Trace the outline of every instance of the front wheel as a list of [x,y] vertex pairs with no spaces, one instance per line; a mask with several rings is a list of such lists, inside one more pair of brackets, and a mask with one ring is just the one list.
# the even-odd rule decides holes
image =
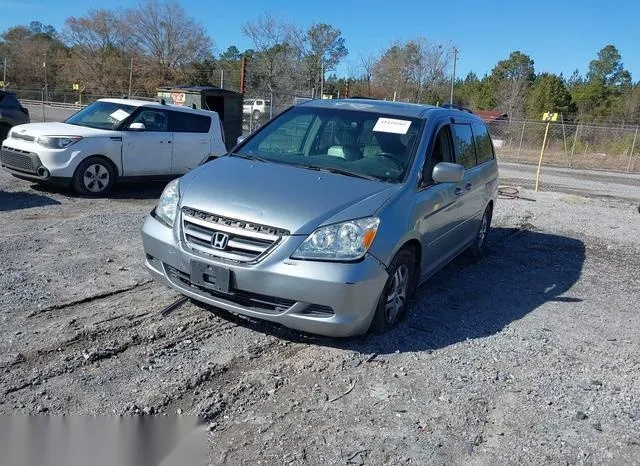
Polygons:
[[377,306],[370,330],[375,333],[380,333],[390,329],[395,326],[400,319],[404,316],[408,307],[408,302],[411,298],[415,287],[415,258],[413,253],[408,249],[402,249],[395,257],[389,268],[389,276],[386,283]]
[[100,196],[108,194],[111,190],[115,181],[115,172],[111,164],[102,157],[90,157],[80,163],[74,174],[72,186],[78,194],[90,196]]

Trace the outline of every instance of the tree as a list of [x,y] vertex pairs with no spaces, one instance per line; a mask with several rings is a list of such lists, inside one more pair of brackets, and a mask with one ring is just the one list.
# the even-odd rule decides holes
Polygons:
[[348,55],[348,50],[345,45],[345,41],[339,29],[327,24],[321,23],[316,23],[309,28],[304,35],[297,33],[297,43],[305,64],[310,87],[320,88],[324,81],[324,74],[330,71],[334,71],[339,62]]
[[285,22],[279,21],[269,15],[265,15],[253,22],[249,22],[242,26],[242,33],[249,38],[254,46],[254,53],[251,60],[250,73],[252,77],[251,81],[256,87],[276,89],[284,87],[291,84],[291,79],[294,72],[297,51],[291,44],[294,40],[294,26]]
[[92,9],[85,17],[71,17],[66,20],[63,36],[70,48],[70,55],[65,65],[64,76],[68,84],[77,82],[86,85],[88,89],[102,93],[117,89],[121,91],[127,88],[130,75],[130,57],[139,52],[138,48],[131,39],[131,30],[121,13],[111,11],[104,9]]
[[531,118],[539,119],[544,112],[562,112],[566,113],[570,111],[571,103],[571,96],[563,79],[555,74],[547,73],[542,73],[536,79],[527,100],[527,116]]
[[489,110],[495,107],[495,101],[489,76],[487,74],[480,80],[475,73],[470,72],[463,81],[458,81],[455,86],[454,99],[458,103],[473,109],[482,110]]
[[493,91],[497,104],[497,108],[507,113],[510,118],[516,116],[522,116],[528,91],[535,79],[534,62],[529,56],[519,51],[513,51],[507,59],[499,61],[493,69],[491,73],[491,80]]
[[631,83],[631,76],[629,72],[625,70],[621,61],[621,55],[615,46],[611,45],[607,45],[598,52],[597,59],[590,61],[589,70],[587,77],[587,82],[598,82],[607,87],[618,87],[629,86]]
[[65,55],[65,46],[57,37],[55,29],[51,26],[44,26],[40,23],[34,22],[29,26],[19,25],[8,29],[0,35],[0,53],[7,61],[7,81],[12,86],[41,90],[46,83],[49,88],[55,86],[57,78],[58,58]]
[[127,18],[132,27],[130,33],[142,49],[152,60],[152,62],[160,73],[159,79],[162,83],[175,77],[177,71],[182,67],[201,61],[210,56],[213,43],[210,37],[206,33],[203,25],[191,18],[180,4],[169,0],[142,0],[138,7],[128,11]]
[[632,97],[631,75],[623,66],[620,54],[615,46],[607,45],[599,51],[596,58],[590,62],[586,80],[581,80],[571,87],[572,96],[578,107],[580,118],[609,118],[616,117],[623,118],[628,111],[627,100]]
[[385,89],[385,96],[390,99],[395,95],[396,100],[420,102],[438,100],[440,95],[447,86],[446,70],[450,61],[452,49],[451,47],[429,42],[423,37],[403,42],[394,42],[382,55],[374,67],[374,76],[377,84]]

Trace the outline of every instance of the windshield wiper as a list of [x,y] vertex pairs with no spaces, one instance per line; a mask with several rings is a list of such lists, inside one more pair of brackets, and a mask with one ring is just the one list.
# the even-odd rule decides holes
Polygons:
[[298,166],[312,170],[321,171],[332,173],[341,174],[347,176],[353,177],[375,181],[380,181],[380,179],[376,177],[338,168],[332,167],[327,167],[311,165],[298,165]]
[[230,155],[228,156],[233,156],[250,160],[258,161],[266,163],[272,162],[268,160],[257,156],[245,154],[241,154],[236,152],[232,152],[228,154]]

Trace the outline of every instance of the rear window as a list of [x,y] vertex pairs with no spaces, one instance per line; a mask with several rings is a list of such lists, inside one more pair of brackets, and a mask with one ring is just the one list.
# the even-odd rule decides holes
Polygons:
[[481,123],[473,123],[472,127],[473,129],[475,143],[477,156],[477,163],[481,164],[494,159],[494,154],[491,139],[487,129],[485,125]]
[[170,114],[170,131],[176,132],[195,133],[208,133],[211,125],[211,117],[205,115],[201,115],[184,112],[171,111]]
[[451,125],[453,139],[457,163],[463,165],[465,169],[473,168],[476,164],[476,158],[475,145],[471,126],[467,124],[456,123]]

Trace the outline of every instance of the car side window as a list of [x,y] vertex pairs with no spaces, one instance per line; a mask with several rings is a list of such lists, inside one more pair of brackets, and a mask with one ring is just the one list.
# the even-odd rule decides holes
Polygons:
[[495,158],[493,146],[487,127],[482,123],[477,122],[472,124],[476,149],[478,166],[479,165]]
[[466,123],[455,123],[451,125],[453,138],[453,143],[455,150],[456,163],[462,164],[465,169],[470,169],[476,166],[476,152],[471,125]]
[[423,184],[428,185],[434,183],[432,176],[434,167],[441,162],[452,162],[453,160],[451,146],[450,129],[450,125],[444,125],[439,130],[435,138],[432,150],[427,156],[422,175]]
[[210,129],[212,120],[209,116],[177,111],[169,111],[169,131],[183,133],[208,133]]
[[146,131],[159,132],[167,131],[168,127],[167,118],[167,112],[163,110],[153,109],[143,109],[131,123],[144,123]]

